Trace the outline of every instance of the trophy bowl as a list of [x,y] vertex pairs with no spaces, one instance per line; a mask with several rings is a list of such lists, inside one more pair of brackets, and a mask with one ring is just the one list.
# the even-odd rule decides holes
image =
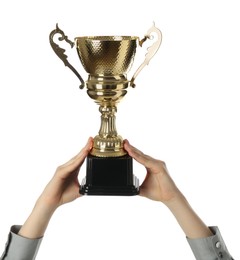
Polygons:
[[75,42],[78,54],[82,64],[87,73],[95,75],[101,75],[108,76],[121,75],[127,73],[133,61],[136,50],[138,37],[126,36],[91,36],[89,37],[76,37]]

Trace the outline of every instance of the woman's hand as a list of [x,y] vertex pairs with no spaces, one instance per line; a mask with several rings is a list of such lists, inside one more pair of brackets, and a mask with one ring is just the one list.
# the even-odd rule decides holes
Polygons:
[[170,176],[167,169],[166,165],[163,161],[155,159],[145,154],[136,148],[131,145],[128,140],[124,140],[124,148],[129,154],[132,157],[146,168],[147,173],[145,179],[142,184],[140,188],[140,195],[141,195],[150,199],[163,202],[164,203],[170,202],[170,201],[179,196],[181,196],[181,193]]
[[82,149],[77,155],[70,160],[64,164],[58,167],[53,177],[44,190],[42,194],[39,199],[39,200],[47,206],[54,209],[61,205],[72,201],[80,197],[79,188],[80,190],[80,185],[78,179],[79,170],[88,154],[92,148],[93,141],[92,138],[89,138],[86,145]]

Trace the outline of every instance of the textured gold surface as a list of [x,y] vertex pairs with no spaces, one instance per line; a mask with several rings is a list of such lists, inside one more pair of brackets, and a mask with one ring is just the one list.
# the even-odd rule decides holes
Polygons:
[[75,42],[79,57],[85,69],[89,74],[98,75],[108,75],[108,76],[125,74],[128,70],[133,61],[134,56],[136,51],[138,37],[124,36],[96,36],[94,37],[79,37],[75,38]]

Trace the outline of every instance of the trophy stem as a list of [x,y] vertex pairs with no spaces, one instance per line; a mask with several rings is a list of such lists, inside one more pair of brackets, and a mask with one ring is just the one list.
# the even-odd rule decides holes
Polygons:
[[123,145],[123,140],[121,136],[117,134],[116,125],[116,119],[115,114],[117,111],[117,109],[115,105],[101,105],[99,109],[101,113],[101,124],[100,128],[99,133],[94,139],[94,143],[93,148],[91,152],[92,155],[99,157],[116,157],[123,156],[127,154],[125,150],[124,152]]
[[116,123],[115,124],[116,120],[115,114],[117,111],[117,110],[116,106],[109,106],[111,107],[105,106],[100,106],[99,110],[101,113],[101,124],[99,132],[99,136],[103,138],[110,138],[115,137],[117,136]]

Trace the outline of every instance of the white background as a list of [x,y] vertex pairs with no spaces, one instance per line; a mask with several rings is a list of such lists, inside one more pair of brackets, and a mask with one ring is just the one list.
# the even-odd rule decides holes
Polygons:
[[[0,2],[0,154],[0,248],[2,252],[11,224],[22,224],[30,212],[37,198],[57,167],[75,155],[85,143],[88,137],[96,135],[99,129],[100,117],[97,106],[87,95],[85,90],[78,90],[79,82],[72,72],[59,60],[50,47],[48,36],[57,23],[70,38],[86,35],[134,35],[142,37],[154,21],[163,33],[163,41],[158,53],[136,80],[137,87],[130,90],[118,106],[117,127],[119,134],[149,155],[166,161],[171,175],[197,212],[208,225],[218,225],[230,252],[236,259],[240,259],[238,234],[240,230],[239,220],[240,128],[239,118],[240,112],[239,92],[240,82],[239,72],[240,64],[240,21],[238,1],[207,0],[131,1],[56,1],[9,0]],[[166,207],[162,204],[138,197],[84,197],[59,209],[52,219],[38,254],[38,260],[61,259],[127,259],[194,259],[183,233]],[[86,80],[87,75],[81,66],[74,50],[68,49],[68,56]],[[129,79],[145,55],[144,47],[138,50],[134,66],[128,75]],[[134,172],[142,181],[146,170],[134,163]],[[85,176],[85,164],[80,172],[80,180]]]

